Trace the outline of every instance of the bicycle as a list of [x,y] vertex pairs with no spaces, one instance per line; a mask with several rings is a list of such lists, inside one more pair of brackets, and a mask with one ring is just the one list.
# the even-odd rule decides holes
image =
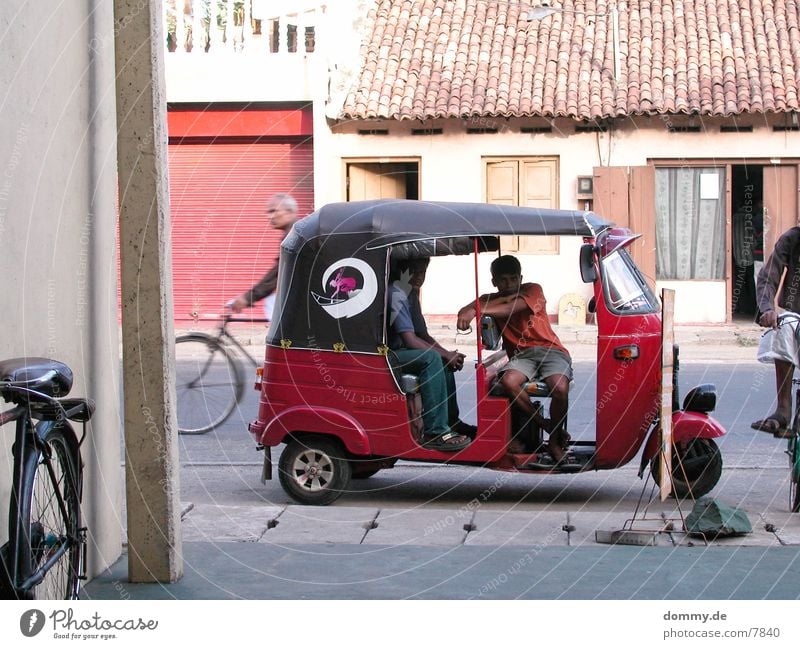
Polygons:
[[236,349],[256,368],[261,364],[226,330],[229,322],[268,323],[266,318],[236,318],[226,313],[221,318],[216,336],[197,331],[176,337],[176,387],[178,428],[179,434],[203,434],[219,426],[229,418],[244,395],[245,377],[240,355],[236,354]]
[[[0,426],[15,421],[16,429],[13,450],[13,469],[8,526],[8,542],[0,548],[0,588],[5,599],[77,599],[84,574],[86,555],[86,528],[81,525],[82,465],[80,447],[86,436],[86,425],[95,410],[93,400],[81,398],[64,398],[72,388],[73,373],[65,364],[42,358],[18,358],[0,361],[0,396],[15,407],[0,414]],[[69,420],[83,423],[83,434],[79,440]]]

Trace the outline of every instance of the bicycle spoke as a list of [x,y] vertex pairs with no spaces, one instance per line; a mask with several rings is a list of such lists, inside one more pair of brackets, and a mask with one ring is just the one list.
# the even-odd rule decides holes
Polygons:
[[221,424],[231,415],[243,393],[243,382],[237,362],[226,350],[218,340],[204,335],[192,334],[178,338],[176,342],[176,389],[179,431],[184,434],[206,432]]

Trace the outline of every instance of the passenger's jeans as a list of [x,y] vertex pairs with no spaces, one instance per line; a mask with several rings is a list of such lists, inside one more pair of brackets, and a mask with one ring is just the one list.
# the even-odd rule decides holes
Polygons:
[[441,356],[433,350],[401,349],[390,351],[390,356],[396,360],[402,370],[416,375],[419,379],[419,391],[422,399],[423,409],[423,421],[426,434],[440,434],[448,431],[448,373],[454,389],[455,382],[451,372],[445,369]]

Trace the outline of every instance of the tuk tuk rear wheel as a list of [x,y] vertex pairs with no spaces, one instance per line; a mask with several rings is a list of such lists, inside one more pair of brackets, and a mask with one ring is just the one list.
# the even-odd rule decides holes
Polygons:
[[342,446],[338,441],[317,435],[310,435],[294,439],[288,443],[280,457],[278,465],[279,480],[285,491],[297,502],[307,505],[327,505],[337,499],[348,486],[351,478],[351,466]]
[[[722,466],[722,456],[716,443],[710,439],[697,438],[685,443],[677,444],[673,447],[672,466],[672,480],[673,488],[672,495],[680,500],[688,496],[697,498],[706,494],[712,490],[721,476]],[[661,459],[658,455],[651,460],[651,473],[656,482],[660,482]]]

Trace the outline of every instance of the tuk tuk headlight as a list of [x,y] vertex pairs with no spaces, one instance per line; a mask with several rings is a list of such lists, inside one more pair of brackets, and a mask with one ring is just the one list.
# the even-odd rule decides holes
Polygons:
[[716,403],[716,389],[714,384],[704,384],[691,389],[687,394],[683,403],[683,410],[696,412],[707,413],[711,412],[715,409]]

